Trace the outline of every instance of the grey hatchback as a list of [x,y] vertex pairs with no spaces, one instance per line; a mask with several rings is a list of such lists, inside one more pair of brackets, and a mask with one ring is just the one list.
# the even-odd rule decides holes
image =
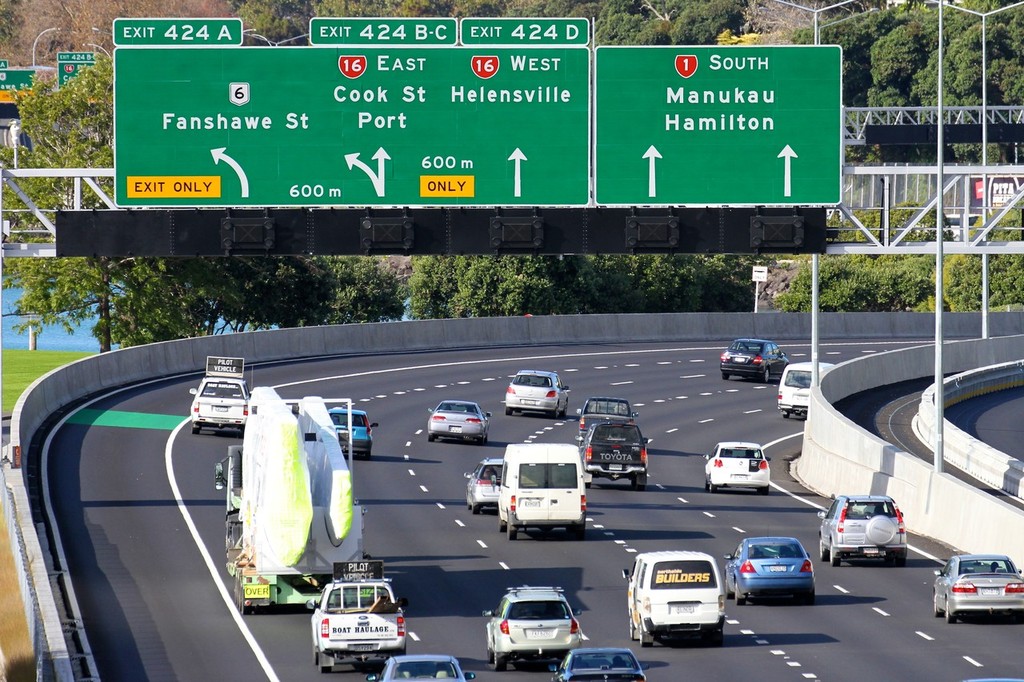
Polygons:
[[720,357],[720,370],[724,381],[735,375],[756,379],[768,384],[772,376],[780,376],[789,362],[788,357],[775,342],[763,339],[751,338],[741,338],[733,341]]

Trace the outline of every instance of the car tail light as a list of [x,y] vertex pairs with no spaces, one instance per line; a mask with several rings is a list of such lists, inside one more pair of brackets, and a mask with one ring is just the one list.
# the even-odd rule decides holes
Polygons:
[[586,512],[586,497],[585,495],[581,495],[581,502],[580,509],[581,507],[581,512]]
[[248,405],[244,405],[246,406],[243,406],[243,416],[245,416],[247,417],[249,413]]
[[740,573],[756,573],[757,571],[749,560],[743,563],[740,568]]
[[199,408],[198,404],[195,404],[193,407],[193,413],[198,414],[199,412]]
[[570,634],[575,634],[579,632],[579,626],[578,622],[575,618],[571,618],[570,627]]
[[478,418],[472,417],[470,417],[465,420],[468,424],[469,423],[479,424],[483,422]]
[[591,462],[592,458],[592,448],[593,447],[589,446],[586,448],[585,455],[585,461],[587,462]]
[[768,469],[768,464],[767,460],[761,460],[759,464],[758,469],[763,471]]
[[901,534],[906,532],[903,516],[902,513],[898,507],[894,505],[895,509],[898,526],[898,530]]
[[646,448],[641,448],[640,457],[641,462],[645,463],[646,465],[647,459],[647,452]]
[[846,517],[847,513],[847,509],[844,507],[840,512],[838,520],[837,528],[837,532],[841,533],[844,532],[844,524]]
[[546,398],[555,398],[557,393],[553,390],[547,391]]
[[397,635],[400,637],[405,636],[405,621],[404,616],[399,615],[396,622],[397,628]]
[[508,621],[507,619],[500,622],[499,628],[502,634],[509,635],[510,633]]
[[977,594],[977,587],[971,582],[956,582],[951,587],[951,592],[958,594]]
[[800,570],[801,573],[813,573],[813,568],[812,564],[810,560],[804,560]]
[[764,361],[761,355],[758,355],[753,358],[752,363],[753,364],[758,365],[763,363]]
[[515,395],[515,391],[513,387],[511,386],[509,386],[506,391],[507,394]]
[[1016,582],[1018,583],[1010,583],[1005,586],[1004,591],[1007,594],[1019,594],[1024,593],[1024,583]]
[[320,633],[321,638],[328,638],[330,633],[330,623],[329,619],[324,618],[321,622]]
[[435,415],[431,417],[433,421],[446,421],[446,417],[442,415]]
[[582,432],[586,429],[585,422],[585,418],[581,416],[579,422],[579,428]]
[[477,482],[478,485],[492,485],[492,482],[488,479],[478,479]]
[[714,461],[714,465],[712,465],[716,468],[722,468],[724,465],[721,459],[716,458]]
[[513,495],[510,497],[510,501],[509,508],[510,512],[515,513],[516,511],[516,497],[517,496]]
[[725,362],[729,360],[729,355],[727,352],[723,352],[720,357],[720,362]]

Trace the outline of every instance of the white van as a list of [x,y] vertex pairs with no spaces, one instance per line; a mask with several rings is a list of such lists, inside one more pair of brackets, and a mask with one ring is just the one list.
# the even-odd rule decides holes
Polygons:
[[509,541],[516,539],[518,530],[533,527],[546,530],[556,527],[564,527],[580,540],[585,539],[586,519],[585,479],[578,448],[572,444],[508,444],[504,457],[498,503],[499,530],[507,533]]
[[631,569],[624,569],[623,576],[628,580],[627,601],[630,637],[632,641],[640,641],[642,647],[651,647],[656,639],[695,637],[703,639],[716,647],[724,643],[725,597],[724,585],[718,565],[713,557],[706,553],[693,551],[657,551],[637,554]]
[[[789,418],[792,413],[806,418],[808,408],[813,362],[800,362],[787,365],[782,374],[779,382],[778,399],[778,408],[784,418]],[[819,362],[819,378],[836,365],[829,363]]]

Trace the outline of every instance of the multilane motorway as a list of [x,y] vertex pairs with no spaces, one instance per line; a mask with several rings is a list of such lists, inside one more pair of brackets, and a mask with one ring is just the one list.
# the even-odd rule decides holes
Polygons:
[[[400,594],[409,598],[410,653],[451,652],[482,680],[548,680],[546,666],[537,665],[496,673],[487,669],[481,610],[495,607],[506,586],[533,584],[562,586],[576,611],[590,645],[628,645],[623,572],[637,551],[694,548],[722,558],[742,537],[769,534],[797,536],[817,559],[817,511],[828,502],[788,478],[788,463],[799,451],[802,421],[782,419],[775,407],[776,387],[735,379],[722,381],[716,361],[728,338],[699,343],[533,347],[345,357],[254,367],[252,384],[276,386],[283,396],[351,397],[377,421],[373,460],[355,462],[355,488],[365,511],[366,552],[383,561]],[[322,680],[314,664],[307,611],[239,616],[229,601],[223,557],[223,494],[214,489],[213,468],[237,439],[233,433],[192,435],[185,421],[196,376],[141,385],[97,400],[61,423],[47,444],[48,491],[88,637],[103,680]],[[634,645],[653,682],[744,680],[951,680],[1017,674],[1024,670],[1023,625],[994,620],[950,625],[931,614],[932,572],[949,550],[914,536],[906,569],[866,563],[835,568],[816,560],[817,603],[811,607],[786,603],[728,603],[725,647]],[[464,474],[484,455],[500,455],[507,442],[573,442],[576,421],[504,414],[501,401],[510,375],[522,368],[557,369],[571,387],[570,416],[588,395],[619,394],[636,403],[643,431],[650,439],[651,479],[646,492],[631,491],[625,483],[597,483],[588,492],[590,526],[585,542],[531,532],[511,543],[499,531],[494,514],[473,515],[464,507]],[[742,491],[713,494],[703,491],[703,453],[727,438],[766,443],[776,485],[768,497]],[[441,397],[476,400],[493,413],[489,446],[427,441],[423,431],[429,410]],[[904,346],[907,342],[823,342],[821,359],[833,363]],[[810,359],[809,344],[782,344],[794,361]],[[364,672],[340,665],[339,679],[363,679]]]

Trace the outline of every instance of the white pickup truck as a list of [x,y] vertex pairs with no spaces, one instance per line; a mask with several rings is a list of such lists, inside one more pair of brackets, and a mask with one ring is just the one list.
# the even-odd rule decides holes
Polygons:
[[193,434],[198,434],[203,426],[220,429],[226,427],[236,428],[243,431],[248,416],[249,390],[244,377],[244,361],[240,358],[225,358],[209,356],[207,360],[207,371],[198,388],[189,389],[193,397],[190,413]]
[[386,659],[394,655],[403,655],[406,651],[406,623],[403,608],[408,603],[405,598],[396,599],[389,580],[381,578],[352,580],[335,580],[325,586],[319,599],[310,600],[306,605],[314,611],[311,619],[314,659],[321,672],[329,672],[336,663]]

